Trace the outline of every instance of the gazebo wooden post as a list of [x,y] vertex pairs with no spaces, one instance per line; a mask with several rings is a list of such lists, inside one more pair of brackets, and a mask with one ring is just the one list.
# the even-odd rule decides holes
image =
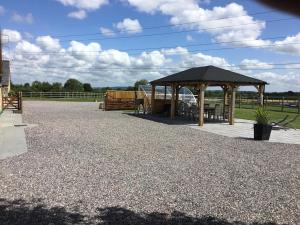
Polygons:
[[204,101],[206,85],[204,83],[197,85],[198,91],[198,105],[199,109],[198,107],[199,113],[199,126],[203,126],[204,124]]
[[165,84],[164,89],[164,100],[166,103],[167,90],[167,86]]
[[175,94],[176,90],[176,85],[174,84],[171,85],[172,89],[172,93],[171,104],[171,119],[174,119],[175,117],[175,101],[176,95],[175,97],[176,92]]
[[175,115],[177,115],[178,104],[179,96],[179,88],[180,90],[179,85],[176,85],[176,91],[175,106]]
[[151,94],[151,113],[154,114],[155,112],[155,101],[156,87],[155,85],[152,85]]
[[228,100],[228,86],[226,85],[222,85],[224,86],[221,86],[223,90],[223,116],[225,116],[226,110],[225,110]]
[[229,110],[229,123],[230,125],[234,125],[235,121],[235,106],[236,94],[236,90],[237,86],[233,85],[230,85],[231,93],[230,105]]
[[257,88],[259,95],[259,102],[260,106],[263,106],[264,104],[264,97],[265,85],[259,85],[255,87]]

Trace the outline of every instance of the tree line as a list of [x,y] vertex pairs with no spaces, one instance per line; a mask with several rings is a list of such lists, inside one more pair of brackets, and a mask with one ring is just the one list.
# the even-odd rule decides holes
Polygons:
[[[129,91],[138,90],[138,85],[145,85],[149,83],[148,81],[144,79],[136,81],[133,86],[123,87],[94,87],[89,83],[82,83],[76,79],[68,79],[64,84],[57,82],[52,83],[46,82],[35,81],[30,84],[29,83],[21,84],[12,84],[12,92],[20,92],[18,91],[27,92],[93,92],[104,93],[108,90],[125,90]],[[272,97],[283,97],[281,96],[287,97],[300,98],[300,92],[287,91],[289,92],[271,92],[265,93],[265,96]],[[206,92],[206,97],[223,97],[223,91],[219,90],[210,90]],[[245,97],[249,97],[256,96],[258,92],[252,91],[242,91],[238,92]],[[196,95],[198,91],[191,87],[189,87],[191,91]]]
[[148,84],[148,81],[143,79],[144,80],[139,80],[135,82],[133,86],[123,87],[111,87],[93,88],[91,84],[89,83],[83,83],[76,79],[68,79],[64,84],[57,82],[52,83],[46,82],[34,81],[30,84],[31,83],[19,84],[15,84],[11,83],[11,86],[12,92],[20,92],[18,91],[27,92],[100,92],[102,93],[107,91],[108,90],[126,90],[130,91],[133,90],[137,90],[139,85],[143,85]]

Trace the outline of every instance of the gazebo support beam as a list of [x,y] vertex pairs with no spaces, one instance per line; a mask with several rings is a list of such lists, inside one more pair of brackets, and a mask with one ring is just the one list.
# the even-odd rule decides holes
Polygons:
[[179,91],[180,89],[179,85],[176,85],[176,92],[175,107],[175,115],[177,115],[178,104],[179,96]]
[[259,95],[259,102],[260,106],[263,106],[264,104],[264,97],[265,85],[259,85],[255,86],[258,91]]
[[204,124],[204,104],[205,94],[205,90],[207,86],[208,85],[202,84],[201,84],[197,86],[198,90],[198,104],[199,110],[198,108],[199,114],[199,126],[203,126]]
[[229,89],[228,85],[224,85],[220,87],[223,89],[223,115],[225,118],[226,110],[226,106],[228,102],[228,89]]
[[237,86],[233,85],[230,85],[231,94],[230,99],[231,97],[230,101],[229,114],[229,123],[230,125],[234,125],[235,121],[235,108],[236,92]]
[[176,93],[176,84],[172,84],[171,89],[172,87],[172,91],[171,106],[171,119],[174,119],[175,117],[175,103],[176,99],[175,101],[176,95],[175,97]]
[[154,114],[155,112],[155,101],[156,87],[155,85],[152,85],[151,94],[151,113]]

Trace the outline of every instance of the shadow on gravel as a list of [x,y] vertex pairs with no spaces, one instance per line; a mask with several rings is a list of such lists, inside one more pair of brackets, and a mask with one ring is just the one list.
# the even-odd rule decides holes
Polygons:
[[276,225],[276,223],[268,222],[270,223],[252,223],[250,224],[238,221],[234,222],[228,222],[227,220],[221,219],[211,216],[204,216],[199,218],[197,217],[192,217],[180,212],[175,211],[170,214],[165,214],[157,212],[149,213],[137,213],[133,211],[124,208],[114,207],[107,208],[99,208],[98,210],[99,214],[98,219],[103,222],[98,223],[98,225]]
[[[187,118],[177,117],[173,120],[168,116],[161,115],[139,114],[124,112],[122,113],[133,117],[144,119],[151,121],[165,124],[170,125],[184,125],[197,124],[198,122],[199,121],[189,119]],[[209,119],[205,118],[205,123],[221,123],[228,124],[228,122],[226,122],[218,120]]]
[[158,115],[142,114],[137,114],[125,112],[122,114],[125,114],[134,117],[144,119],[151,121],[165,124],[170,125],[176,125],[193,124],[198,122],[194,121],[182,118],[177,118],[173,120],[170,119],[170,117],[162,115]]
[[79,224],[83,224],[84,216],[78,213],[68,212],[62,207],[58,207],[48,208],[39,200],[34,200],[29,203],[23,200],[17,200],[11,201],[4,199],[0,199],[0,224],[3,225],[58,225]]
[[4,199],[0,199],[0,225],[64,225],[79,224],[116,225],[278,225],[275,223],[252,223],[250,224],[238,221],[234,222],[229,222],[226,220],[210,216],[196,217],[192,217],[180,212],[175,211],[170,214],[166,214],[157,212],[147,213],[139,213],[120,207],[97,208],[97,216],[93,217],[88,217],[87,215],[83,215],[77,212],[68,212],[64,207],[58,207],[48,208],[39,200],[35,200],[29,203],[22,200],[17,200],[11,201]]

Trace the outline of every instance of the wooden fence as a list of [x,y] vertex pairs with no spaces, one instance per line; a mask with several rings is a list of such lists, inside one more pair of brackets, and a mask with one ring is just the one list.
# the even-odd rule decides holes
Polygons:
[[105,110],[130,110],[135,109],[136,105],[136,99],[144,99],[144,101],[147,101],[147,97],[146,99],[144,92],[140,91],[118,91],[110,90],[106,92],[105,97]]
[[[270,97],[266,96],[264,99],[264,104],[268,111],[274,111],[296,113],[300,114],[300,99],[295,98],[281,97]],[[238,95],[236,98],[236,107],[238,108],[251,109],[256,109],[260,104],[259,105],[259,100],[257,97],[253,97]],[[215,98],[211,97],[213,98],[206,98],[205,101],[212,104],[217,103],[222,103],[223,99],[221,98]]]
[[43,98],[50,99],[88,99],[100,101],[103,101],[104,97],[104,93],[86,92],[23,92],[23,97],[27,98],[38,99],[45,99]]

